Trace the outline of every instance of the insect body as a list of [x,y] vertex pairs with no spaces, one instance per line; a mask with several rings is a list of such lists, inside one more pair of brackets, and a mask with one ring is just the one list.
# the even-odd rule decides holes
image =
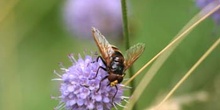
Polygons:
[[[105,66],[105,67],[100,66],[98,69],[95,77],[97,76],[99,69],[102,69],[106,71],[110,75],[105,76],[100,82],[99,87],[101,86],[101,82],[106,79],[108,79],[110,83],[108,84],[111,86],[115,86],[116,89],[118,89],[116,85],[117,84],[121,83],[123,80],[124,75],[125,77],[125,72],[139,57],[143,52],[144,50],[145,45],[141,43],[139,43],[133,46],[126,51],[125,58],[122,54],[118,48],[110,44],[109,43],[101,33],[97,29],[93,28],[92,27],[93,36],[96,43],[98,47],[101,54],[102,55],[97,58],[97,62],[100,58],[101,59]],[[117,93],[117,90],[116,92],[113,98],[114,98]]]

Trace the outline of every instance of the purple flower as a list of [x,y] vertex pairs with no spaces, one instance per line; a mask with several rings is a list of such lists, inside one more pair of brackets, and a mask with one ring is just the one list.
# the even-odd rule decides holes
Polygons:
[[92,38],[90,30],[91,30],[91,27],[95,27],[99,28],[101,32],[109,37],[122,37],[122,22],[121,5],[120,0],[67,0],[65,5],[64,8],[64,19],[69,31],[81,38]]
[[[196,6],[201,9],[205,7],[210,3],[215,1],[216,3],[220,4],[220,0],[196,0]],[[217,25],[220,25],[220,10],[216,11],[215,13],[213,13],[212,17],[214,21]]]
[[60,69],[64,71],[65,72],[61,75],[58,74],[59,78],[55,80],[62,80],[60,88],[61,95],[58,97],[61,99],[60,104],[56,109],[61,109],[64,107],[68,110],[90,110],[94,109],[99,110],[108,110],[114,107],[116,107],[115,104],[120,105],[121,101],[124,100],[123,91],[123,87],[125,87],[121,84],[117,84],[118,89],[117,93],[114,98],[114,94],[116,93],[116,88],[114,87],[108,86],[109,82],[108,79],[104,80],[101,82],[101,86],[99,87],[100,82],[104,77],[108,75],[108,73],[100,68],[96,78],[95,76],[99,66],[104,66],[103,62],[101,61],[96,62],[96,57],[94,57],[86,55],[84,59],[83,60],[79,54],[79,60],[75,60],[75,58],[71,55],[69,56],[73,64],[73,65],[67,69],[63,68]]

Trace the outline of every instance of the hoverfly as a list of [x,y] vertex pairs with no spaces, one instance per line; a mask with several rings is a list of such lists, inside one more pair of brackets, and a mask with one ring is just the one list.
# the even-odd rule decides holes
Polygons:
[[116,85],[117,84],[121,83],[123,80],[124,75],[125,77],[125,72],[139,57],[143,52],[145,47],[146,46],[142,43],[139,43],[129,48],[126,52],[125,56],[125,58],[117,47],[110,44],[109,43],[106,39],[96,28],[92,28],[92,31],[94,39],[98,47],[101,54],[101,56],[98,56],[96,60],[97,62],[100,58],[105,66],[105,67],[100,66],[98,69],[94,78],[98,76],[97,75],[99,71],[99,69],[103,69],[103,70],[107,71],[108,75],[103,78],[102,79],[99,84],[99,89],[97,90],[98,92],[101,86],[101,82],[106,79],[108,79],[110,83],[107,85],[114,86],[115,86],[116,90],[116,92],[113,97],[112,99],[112,101],[117,93],[118,89]]

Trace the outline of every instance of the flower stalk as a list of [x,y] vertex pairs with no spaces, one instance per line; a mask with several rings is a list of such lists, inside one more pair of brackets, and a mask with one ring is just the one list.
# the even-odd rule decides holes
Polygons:
[[[121,0],[122,13],[123,27],[123,36],[125,40],[125,46],[126,50],[129,49],[130,45],[129,40],[129,34],[128,25],[127,12],[127,8],[126,4],[127,4],[126,0]],[[133,68],[131,68],[133,67],[129,68],[129,75],[128,73],[129,77],[129,78],[133,76],[132,72],[133,74]],[[135,84],[134,80],[130,82],[130,86],[133,87],[135,86]],[[133,93],[134,89],[132,88],[130,89],[131,95]]]
[[[127,4],[126,0],[121,0],[122,15],[123,25],[123,37],[125,40],[125,46],[126,50],[129,49],[130,45],[129,38],[129,29],[128,24],[127,11],[127,7],[126,3]],[[134,88],[133,87],[135,86],[135,82],[133,79],[130,83],[130,85],[132,88],[130,89],[130,93],[131,95],[134,91]],[[128,76],[129,78],[133,76],[132,72],[133,74],[133,67],[130,67],[129,69]],[[135,105],[134,108],[135,110]]]

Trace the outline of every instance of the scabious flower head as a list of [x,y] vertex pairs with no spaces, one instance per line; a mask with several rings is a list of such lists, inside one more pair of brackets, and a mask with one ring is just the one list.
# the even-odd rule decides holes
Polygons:
[[121,37],[122,31],[122,22],[121,5],[120,0],[67,0],[65,5],[64,8],[64,19],[69,31],[73,33],[75,35],[81,38],[92,38],[91,33],[90,31],[91,27],[95,27],[99,28],[101,32],[105,35],[109,37]]
[[[59,97],[61,100],[60,106],[57,107],[57,109],[64,107],[68,110],[95,110],[93,109],[100,110],[108,110],[114,107],[115,107],[115,103],[120,105],[121,101],[124,100],[123,92],[123,88],[122,84],[117,84],[116,86],[118,87],[118,91],[116,89],[115,87],[108,86],[109,82],[108,79],[104,80],[101,82],[101,86],[99,88],[100,81],[109,74],[105,70],[99,69],[97,76],[96,78],[95,76],[99,66],[101,66],[105,67],[102,61],[96,61],[96,57],[89,56],[87,55],[83,60],[79,54],[79,60],[75,60],[75,59],[71,54],[70,56],[71,61],[72,59],[73,65],[67,69],[63,68],[60,68],[65,72],[61,75],[59,75],[62,82],[60,88],[61,95]],[[115,92],[117,91],[117,93],[114,98]],[[114,96],[113,102],[112,103],[112,99]]]
[[[220,0],[196,0],[196,6],[201,9],[208,5],[210,3],[215,1],[216,3],[220,4]],[[220,10],[216,11],[215,13],[213,13],[212,17],[214,21],[217,25],[220,25]]]

